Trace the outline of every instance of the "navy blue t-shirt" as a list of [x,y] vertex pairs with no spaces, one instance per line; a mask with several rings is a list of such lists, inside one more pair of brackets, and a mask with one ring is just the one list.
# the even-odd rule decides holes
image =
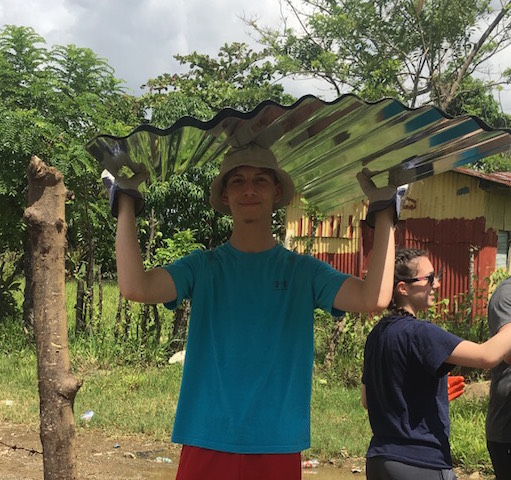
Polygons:
[[447,389],[447,374],[454,366],[444,362],[462,339],[427,321],[419,320],[412,317],[392,316],[381,319],[369,335],[365,344],[363,376],[362,380],[366,388],[369,419],[373,434],[366,457],[380,456],[416,466],[443,469],[452,467],[449,443],[449,405]]

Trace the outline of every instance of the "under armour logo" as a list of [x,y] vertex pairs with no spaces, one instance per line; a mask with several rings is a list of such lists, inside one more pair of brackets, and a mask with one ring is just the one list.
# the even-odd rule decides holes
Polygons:
[[275,280],[274,285],[274,289],[277,290],[286,290],[287,288],[287,282],[286,280],[278,281],[280,280]]

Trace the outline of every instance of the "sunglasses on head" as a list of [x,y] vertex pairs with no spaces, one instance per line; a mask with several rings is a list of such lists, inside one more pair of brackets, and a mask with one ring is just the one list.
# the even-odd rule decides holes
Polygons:
[[430,275],[420,277],[408,278],[404,278],[398,277],[398,281],[402,281],[409,284],[414,283],[418,281],[427,280],[428,284],[432,287],[436,278],[440,281],[442,276],[443,268],[440,268],[439,272],[436,275],[434,271],[429,274]]

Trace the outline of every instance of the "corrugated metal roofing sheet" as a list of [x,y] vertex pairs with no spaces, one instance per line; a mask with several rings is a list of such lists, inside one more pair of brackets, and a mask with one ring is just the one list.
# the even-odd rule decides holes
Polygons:
[[183,117],[165,131],[144,123],[126,137],[99,135],[86,145],[87,150],[115,175],[120,168],[127,167],[133,171],[139,171],[141,163],[149,170],[152,180],[164,180],[172,173],[179,173],[194,165],[200,165],[220,159],[230,146],[241,146],[251,142],[256,142],[273,150],[281,167],[291,175],[300,194],[323,211],[329,211],[340,205],[364,198],[354,175],[364,167],[369,168],[376,184],[382,186],[391,183],[402,185],[474,162],[487,156],[509,150],[511,146],[511,130],[492,129],[475,116],[451,117],[438,108],[431,106],[410,109],[397,100],[388,98],[375,102],[367,102],[352,94],[346,94],[331,102],[325,102],[312,95],[306,95],[290,106],[283,106],[271,101],[263,102],[250,112],[241,112],[228,108],[221,110],[211,121],[203,122],[191,117]]
[[489,174],[481,172],[471,169],[459,167],[459,168],[454,169],[459,172],[470,176],[475,177],[506,186],[511,188],[511,172],[497,172]]

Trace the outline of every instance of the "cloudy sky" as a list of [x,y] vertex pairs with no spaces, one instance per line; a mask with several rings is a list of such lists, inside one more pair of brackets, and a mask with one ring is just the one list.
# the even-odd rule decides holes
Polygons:
[[[163,73],[179,71],[183,68],[174,60],[173,55],[190,53],[194,51],[215,56],[223,44],[238,41],[257,47],[256,42],[250,37],[249,29],[239,17],[259,17],[261,25],[276,25],[280,16],[278,0],[0,0],[0,25],[12,24],[30,26],[46,40],[48,46],[73,44],[89,48],[101,57],[106,58],[115,71],[117,77],[125,81],[134,94],[141,93],[140,86],[151,78]],[[319,91],[305,91],[311,87],[296,81],[292,94],[299,96],[303,93],[324,94]]]
[[[134,95],[141,93],[140,86],[149,79],[160,74],[180,71],[181,67],[173,58],[173,54],[186,54],[194,51],[215,55],[223,44],[241,40],[257,48],[256,42],[250,36],[250,30],[239,17],[258,17],[260,25],[275,26],[278,22],[280,14],[278,0],[0,0],[0,26],[8,24],[30,26],[47,41],[47,46],[72,44],[89,48],[101,57],[105,58],[114,69],[117,77],[123,79]],[[306,81],[293,81],[286,83],[286,89],[297,97],[309,93],[322,96],[325,100],[334,100],[333,94],[326,91],[316,82]],[[493,71],[501,71],[511,66],[511,54],[501,54],[493,67]],[[501,93],[501,99],[505,111],[511,114],[511,88]]]

